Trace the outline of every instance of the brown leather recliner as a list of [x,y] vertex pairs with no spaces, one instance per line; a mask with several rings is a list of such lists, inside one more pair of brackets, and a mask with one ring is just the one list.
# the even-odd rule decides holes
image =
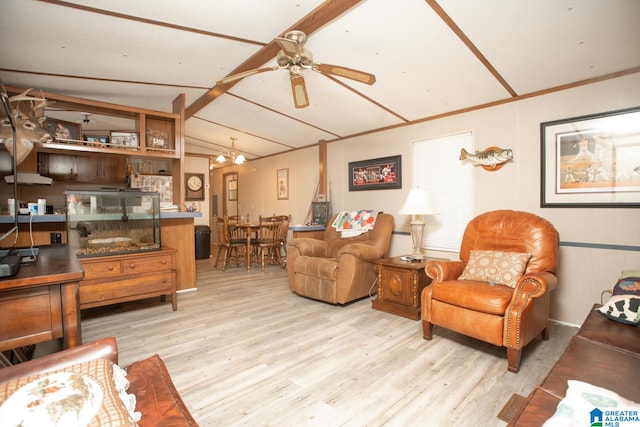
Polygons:
[[[498,210],[479,215],[469,223],[463,236],[460,252],[460,261],[431,261],[425,266],[426,274],[433,279],[432,284],[425,288],[421,297],[421,314],[424,339],[431,340],[434,324],[507,349],[508,371],[518,372],[522,348],[541,333],[543,339],[548,339],[548,324],[550,300],[550,292],[558,286],[555,274],[558,258],[559,236],[553,225],[545,219],[528,212],[505,210]],[[504,285],[472,280],[458,280],[467,265],[472,250],[480,250],[527,253],[531,256],[522,275],[517,281],[514,288]]]
[[[376,275],[375,261],[384,257],[389,247],[395,218],[389,214],[379,213],[373,229],[355,237],[342,238],[341,233],[330,226],[325,230],[323,239],[301,238],[294,239],[290,242],[287,257],[287,268],[289,285],[292,291],[299,295],[335,304],[344,304],[369,295],[370,290],[374,283]],[[332,225],[336,215],[328,222]]]

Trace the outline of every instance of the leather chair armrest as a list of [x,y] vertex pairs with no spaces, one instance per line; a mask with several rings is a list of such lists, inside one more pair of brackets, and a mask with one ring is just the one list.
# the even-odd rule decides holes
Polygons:
[[425,271],[428,277],[433,278],[433,283],[451,280],[457,280],[464,270],[465,264],[461,261],[434,260],[428,262],[425,267]]
[[325,257],[329,256],[329,247],[328,243],[322,240],[315,239],[311,238],[297,238],[290,241],[289,246],[295,247],[298,251],[301,256],[321,257]]
[[0,382],[4,382],[25,376],[61,369],[75,364],[97,359],[106,359],[110,360],[114,363],[118,364],[118,351],[115,338],[111,337],[107,337],[94,342],[71,348],[35,359],[16,365],[0,369]]
[[[518,281],[510,303],[505,312],[504,346],[508,348],[520,349],[525,345],[532,340],[535,335],[532,331],[540,330],[546,326],[548,314],[541,318],[539,316],[539,308],[536,308],[536,299],[544,296],[557,287],[557,280],[556,276],[548,272],[537,272],[524,274]],[[528,328],[527,325],[535,323],[543,322],[542,328]]]
[[516,286],[512,303],[519,298],[535,298],[540,296],[555,289],[557,285],[557,277],[551,273],[547,272],[536,272],[534,273],[528,273],[520,277]]
[[351,243],[344,246],[339,250],[337,254],[337,258],[345,254],[350,254],[359,259],[365,261],[374,261],[382,257],[383,255],[377,248],[371,245],[366,244],[362,243]]

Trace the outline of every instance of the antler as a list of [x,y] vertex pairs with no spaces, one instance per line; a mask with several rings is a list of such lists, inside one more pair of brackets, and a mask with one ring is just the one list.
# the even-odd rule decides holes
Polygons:
[[[42,118],[38,119],[36,116],[36,112],[54,103],[47,100],[41,92],[41,97],[28,96],[29,92],[33,90],[33,87],[24,91],[23,93],[9,97],[9,101],[10,105],[15,103],[15,108],[13,108],[12,115],[16,117],[28,118],[40,122]],[[20,109],[20,101],[29,101],[29,111],[27,116]]]
[[[13,152],[14,140],[14,129],[9,118],[3,111],[0,129],[0,143],[4,143],[7,149],[11,155],[15,155],[17,164],[21,163],[27,156],[36,142],[52,142],[54,138],[45,131],[42,126],[47,117],[36,117],[36,112],[43,109],[49,104],[46,98],[42,97],[29,96],[29,92],[34,89],[27,89],[23,93],[9,97],[9,103],[11,107],[11,116],[15,125],[16,147],[16,153]],[[29,101],[28,113],[25,114],[20,108],[20,101]]]

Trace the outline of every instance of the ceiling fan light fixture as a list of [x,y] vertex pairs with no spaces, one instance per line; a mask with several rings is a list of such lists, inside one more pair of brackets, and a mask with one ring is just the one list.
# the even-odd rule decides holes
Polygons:
[[310,51],[306,49],[302,49],[302,51],[298,62],[301,66],[311,68],[313,65],[313,56]]
[[290,59],[284,52],[285,51],[280,50],[277,56],[277,64],[281,67],[286,67],[291,65],[292,63]]
[[306,41],[307,38],[305,33],[302,31],[297,30],[294,30],[287,32],[284,37],[289,40],[290,40],[299,45],[303,45]]
[[276,37],[272,40],[282,49],[276,55],[277,66],[255,69],[241,72],[226,77],[217,83],[222,84],[227,84],[258,73],[286,68],[289,72],[293,92],[294,104],[296,108],[304,108],[309,106],[309,102],[306,87],[301,71],[308,69],[318,72],[327,76],[337,76],[346,78],[371,85],[376,82],[375,75],[365,72],[345,67],[327,64],[320,64],[314,63],[313,55],[304,47],[307,37],[304,32],[297,30],[287,32],[283,37]]

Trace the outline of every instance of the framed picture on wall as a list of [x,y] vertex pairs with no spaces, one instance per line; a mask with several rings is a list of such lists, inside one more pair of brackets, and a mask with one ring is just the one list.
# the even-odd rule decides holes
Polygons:
[[541,207],[640,207],[640,107],[541,123]]
[[53,137],[55,138],[55,142],[83,144],[82,138],[81,125],[76,123],[51,118],[47,118],[45,123],[47,132]]
[[401,155],[394,156],[366,160],[362,161],[350,162],[348,166],[349,191],[373,190],[386,189],[402,189]]
[[277,169],[277,200],[287,200],[289,197],[289,168],[283,169]]

